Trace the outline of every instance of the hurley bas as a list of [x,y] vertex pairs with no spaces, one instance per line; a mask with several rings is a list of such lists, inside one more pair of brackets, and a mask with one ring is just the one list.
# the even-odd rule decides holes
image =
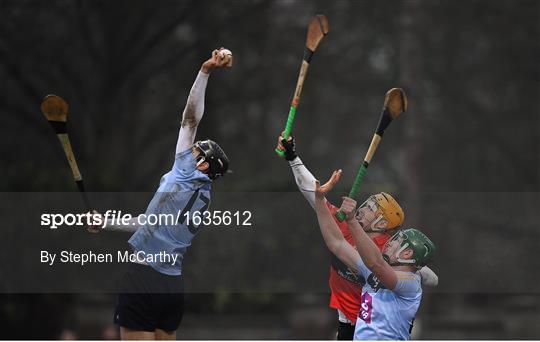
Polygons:
[[[89,263],[112,263],[114,255],[111,253],[96,253],[92,251],[88,251],[83,253],[79,253],[65,250],[58,253],[50,253],[52,252],[42,250],[40,253],[40,263],[46,263],[51,266],[57,261],[61,263],[74,263],[79,264],[82,266]],[[144,264],[153,263],[167,263],[173,265],[177,262],[178,256],[177,254],[171,254],[163,251],[153,254],[147,254],[142,251],[134,253],[127,251],[117,251],[116,256],[116,262],[121,263],[125,263],[132,262]]]

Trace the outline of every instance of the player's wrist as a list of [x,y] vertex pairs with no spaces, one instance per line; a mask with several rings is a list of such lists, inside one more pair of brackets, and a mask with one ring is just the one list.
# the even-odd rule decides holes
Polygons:
[[289,139],[282,139],[281,143],[283,144],[284,150],[285,155],[284,156],[285,160],[290,161],[294,160],[298,157],[296,153],[295,146],[295,141],[294,137],[290,137]]
[[302,162],[299,156],[297,154],[296,158],[293,159],[288,161],[291,166],[295,166],[300,163]]
[[350,223],[355,219],[354,214],[346,214],[345,221],[348,223]]
[[289,161],[290,162],[296,159],[297,157],[297,155],[293,153],[294,154],[287,154],[286,152],[285,156],[285,160]]
[[210,59],[209,59],[202,63],[201,67],[201,71],[206,74],[208,74],[216,67],[215,63],[211,57]]
[[318,209],[319,207],[319,209],[326,205],[326,199],[324,194],[319,192],[315,192],[315,202]]
[[207,75],[210,74],[211,68],[208,66],[204,64],[201,67],[200,71],[203,73]]

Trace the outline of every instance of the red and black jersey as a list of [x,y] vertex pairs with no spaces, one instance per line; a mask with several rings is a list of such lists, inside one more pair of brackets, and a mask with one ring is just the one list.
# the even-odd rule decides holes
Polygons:
[[[331,254],[331,262],[329,278],[329,285],[331,292],[330,302],[329,306],[335,309],[339,309],[351,322],[355,323],[360,308],[362,288],[365,282],[365,279],[338,259],[335,255]],[[355,243],[346,221],[340,222],[335,219],[346,241],[354,247]],[[389,238],[389,236],[385,234],[372,239],[381,251]],[[334,217],[339,209],[327,201],[327,206]]]

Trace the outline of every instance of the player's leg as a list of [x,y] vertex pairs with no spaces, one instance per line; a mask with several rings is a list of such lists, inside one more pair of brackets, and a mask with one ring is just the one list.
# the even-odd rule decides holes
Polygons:
[[146,331],[138,331],[123,327],[120,327],[120,334],[121,340],[153,340],[158,339],[157,337],[157,333],[153,331],[152,332]]
[[158,340],[176,340],[176,331],[169,332],[161,329],[156,329],[155,334],[155,339]]
[[338,340],[345,340],[352,341],[353,339],[355,328],[355,324],[347,318],[347,317],[342,311],[338,309],[337,312],[338,316],[337,339]]
[[118,297],[118,301],[114,318],[114,322],[120,326],[121,330],[121,339],[126,340],[155,339],[156,323],[160,313],[160,303],[156,303],[153,299],[153,280],[152,273],[158,273],[149,266],[131,263],[120,284],[120,292]]
[[345,340],[352,341],[353,339],[354,334],[355,326],[350,323],[346,323],[344,322],[338,321],[337,340]]
[[158,297],[156,301],[159,305],[161,309],[159,317],[156,326],[156,340],[176,340],[176,331],[177,331],[183,318],[184,304],[184,288],[182,276],[178,276],[160,275],[160,277],[165,279],[159,280],[163,287],[161,289],[164,293],[156,295]]

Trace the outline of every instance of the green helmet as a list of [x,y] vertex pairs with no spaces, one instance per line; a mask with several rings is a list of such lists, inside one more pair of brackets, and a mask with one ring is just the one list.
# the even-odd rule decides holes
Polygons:
[[[399,264],[411,264],[420,267],[425,266],[432,258],[436,251],[436,247],[432,241],[424,234],[420,230],[410,228],[398,231],[389,241],[399,240],[401,247],[396,251],[395,256]],[[412,259],[401,259],[399,256],[401,252],[410,247],[413,251]]]

